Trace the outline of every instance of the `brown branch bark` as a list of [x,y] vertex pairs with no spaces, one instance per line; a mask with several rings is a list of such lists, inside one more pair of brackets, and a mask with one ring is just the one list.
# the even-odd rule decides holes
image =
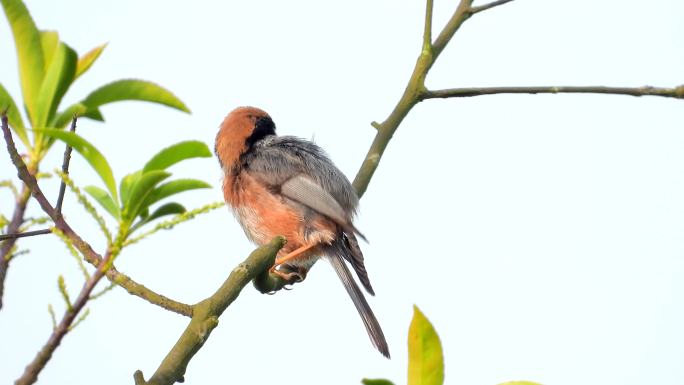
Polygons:
[[[73,230],[58,211],[51,205],[39,187],[36,179],[28,170],[26,165],[17,151],[7,123],[7,115],[2,115],[2,130],[10,157],[18,172],[19,177],[28,188],[34,198],[38,202],[45,213],[53,220],[54,224],[73,244],[81,253],[86,261],[95,267],[99,267],[103,259],[92,247],[77,234]],[[121,286],[130,293],[167,310],[190,317],[192,313],[192,307],[156,293],[142,285],[134,281],[129,277],[119,272],[112,265],[105,274],[110,281]]]
[[49,234],[52,232],[48,229],[40,229],[42,230],[28,231],[23,232],[19,233],[5,234],[0,235],[0,241],[4,241],[6,240],[19,238],[30,237],[32,236]]
[[[23,184],[22,191],[17,200],[12,220],[9,224],[7,234],[0,235],[0,241],[5,241],[0,249],[0,310],[3,306],[4,288],[4,284],[9,267],[11,252],[15,245],[18,238],[49,234],[51,230],[47,229],[18,233],[20,227],[24,220],[24,216],[28,201],[30,197],[30,190]],[[66,187],[63,181],[60,186],[56,207],[56,211],[61,213],[64,196]],[[72,148],[66,145],[62,167],[63,172],[68,173],[68,170]],[[74,116],[70,129],[71,133],[75,131],[77,118]],[[33,174],[37,170],[33,170]]]
[[[7,228],[7,234],[13,234],[18,232],[24,220],[24,216],[30,196],[30,190],[25,184],[16,200],[15,206],[12,218]],[[17,238],[10,238],[3,241],[0,250],[0,308],[2,310],[4,294],[4,288],[7,272],[9,268],[11,253],[17,241]]]
[[[64,153],[62,167],[62,171],[65,175],[69,175],[69,165],[71,157],[72,147],[67,145]],[[60,187],[58,197],[56,205],[56,211],[60,213],[62,212],[63,201],[66,189],[66,184],[64,180],[61,180]],[[78,117],[74,116],[70,127],[70,132],[74,133],[76,128],[77,118]]]
[[45,345],[41,349],[27,367],[21,377],[15,381],[15,385],[29,385],[36,382],[39,374],[44,368],[61,342],[64,337],[69,331],[79,313],[81,312],[88,301],[94,288],[104,275],[102,269],[106,266],[106,262],[111,256],[108,254],[94,274],[86,281],[75,302],[66,310],[59,323],[54,329]]

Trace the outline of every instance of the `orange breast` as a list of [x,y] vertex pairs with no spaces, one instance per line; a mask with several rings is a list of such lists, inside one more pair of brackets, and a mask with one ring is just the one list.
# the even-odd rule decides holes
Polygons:
[[293,206],[289,204],[279,195],[270,191],[262,184],[247,173],[242,172],[236,176],[226,176],[223,187],[225,200],[232,206],[238,220],[251,240],[260,245],[268,242],[277,235],[285,236],[288,242],[285,247],[281,250],[280,254],[285,254],[305,244],[303,233],[304,220],[303,213]]

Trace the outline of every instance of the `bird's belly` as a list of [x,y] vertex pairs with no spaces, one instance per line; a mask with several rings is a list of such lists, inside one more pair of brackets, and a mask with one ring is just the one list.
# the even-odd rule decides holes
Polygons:
[[[300,247],[313,244],[329,244],[335,240],[336,225],[328,219],[317,214],[312,216],[309,209],[299,204],[270,191],[253,178],[243,174],[240,183],[234,185],[234,189],[227,199],[233,209],[234,214],[249,239],[259,245],[265,244],[278,235],[284,236],[287,240],[286,245],[280,250],[279,255],[284,255]],[[315,253],[317,249],[312,249],[310,254]]]

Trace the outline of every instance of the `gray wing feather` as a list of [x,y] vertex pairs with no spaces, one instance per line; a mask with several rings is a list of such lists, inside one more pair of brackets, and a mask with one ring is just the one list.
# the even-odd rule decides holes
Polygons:
[[281,193],[287,197],[303,204],[322,214],[327,216],[339,224],[346,227],[349,226],[349,222],[348,215],[332,195],[327,192],[319,185],[310,179],[300,174],[289,179],[281,185]]
[[[335,201],[345,214],[343,218],[350,218],[355,214],[358,204],[358,198],[351,184],[344,174],[335,166],[322,149],[312,142],[290,136],[269,137],[257,143],[250,154],[243,159],[245,166],[250,170],[254,170],[266,185],[280,187],[291,179],[302,174],[317,185]],[[351,221],[347,220],[342,223],[348,223]]]

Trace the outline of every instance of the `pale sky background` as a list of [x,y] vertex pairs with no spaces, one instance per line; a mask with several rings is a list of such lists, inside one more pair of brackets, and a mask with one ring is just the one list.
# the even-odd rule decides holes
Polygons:
[[[369,300],[384,328],[393,358],[389,362],[373,349],[353,305],[329,265],[321,262],[295,290],[267,297],[248,287],[220,319],[220,324],[187,369],[186,384],[358,384],[362,377],[386,377],[402,385],[406,380],[406,340],[413,304],[417,304],[435,325],[444,345],[447,384],[494,385],[508,380],[529,379],[548,385],[680,385],[684,379],[684,100],[585,95],[513,96],[428,101],[416,106],[395,135],[362,202],[358,225],[371,241],[362,246],[377,296]],[[280,133],[315,139],[351,179],[355,174],[375,133],[369,122],[384,119],[399,98],[421,47],[423,1],[221,1],[35,1],[27,4],[40,29],[58,29],[62,38],[81,54],[104,41],[110,44],[98,62],[66,95],[68,105],[107,81],[131,77],[153,80],[169,88],[193,109],[192,116],[148,103],[125,102],[104,107],[105,124],[82,120],[78,130],[108,157],[117,178],[137,169],[161,148],[182,140],[197,139],[211,143],[226,112],[239,105],[256,105],[271,113]],[[674,86],[684,83],[684,3],[680,0],[630,0],[580,1],[521,0],[471,18],[457,34],[427,79],[428,88],[505,85],[557,85]],[[133,384],[132,373],[139,368],[149,378],[189,321],[117,289],[91,305],[91,316],[66,338],[40,377],[40,384]],[[227,209],[221,209],[125,250],[116,263],[121,271],[159,292],[191,304],[209,295],[253,248]],[[47,339],[51,329],[47,303],[64,310],[55,281],[63,273],[74,297],[83,281],[74,261],[59,240],[45,236],[19,243],[32,251],[13,261],[6,284],[5,306],[0,313],[0,383],[13,382]],[[221,172],[215,159],[200,159],[171,169],[176,177],[195,177],[212,183],[216,188],[178,196],[188,208],[220,199]],[[4,14],[0,26],[0,81],[20,101],[14,44]],[[99,250],[105,245],[94,224],[70,196],[65,205],[66,218]],[[72,177],[80,185],[101,183],[79,155],[73,156]],[[436,1],[435,35],[454,9],[456,1]],[[63,147],[59,145],[42,165],[47,171],[59,166]],[[8,191],[0,191],[0,210],[9,217],[12,203]],[[0,180],[16,174],[1,155]],[[43,183],[56,196],[55,179]]]

